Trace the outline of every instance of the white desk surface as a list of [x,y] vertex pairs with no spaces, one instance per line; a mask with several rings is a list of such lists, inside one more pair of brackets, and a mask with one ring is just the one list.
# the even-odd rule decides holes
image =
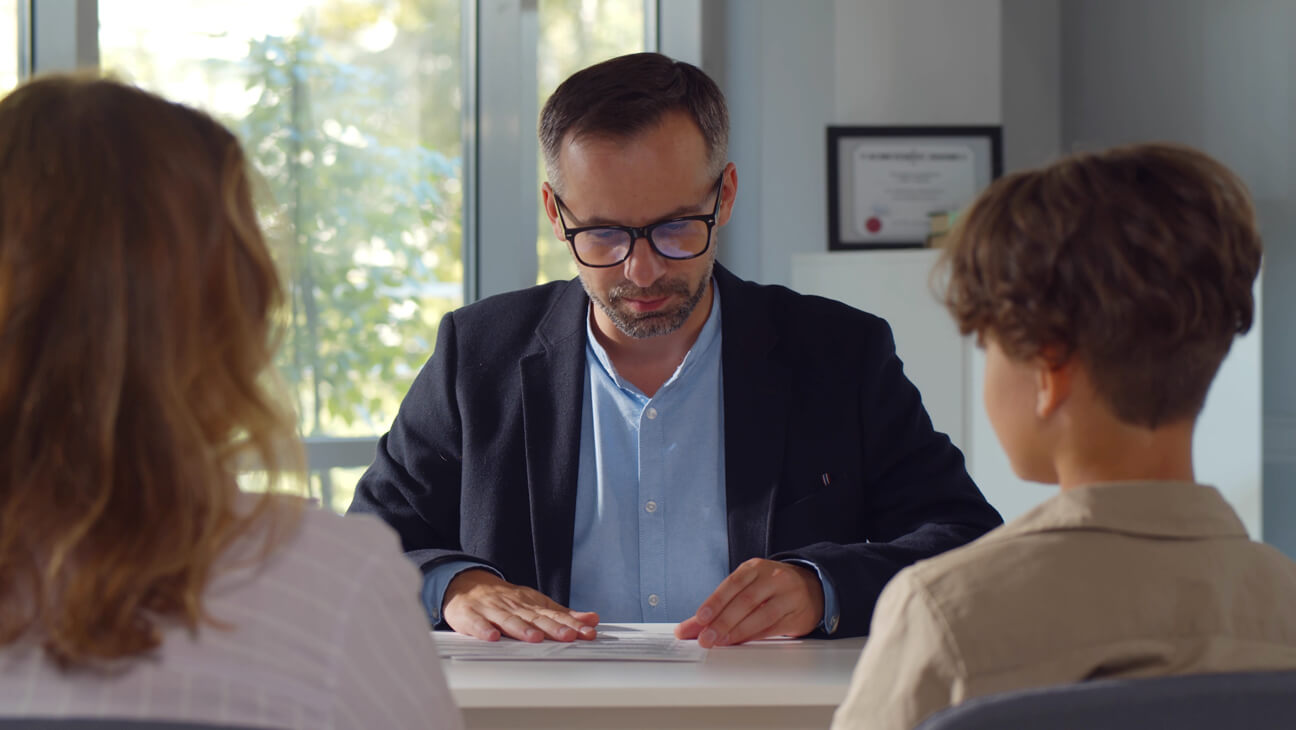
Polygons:
[[[639,707],[758,707],[835,706],[844,698],[852,672],[865,641],[862,637],[836,640],[772,640],[710,650],[703,661],[690,663],[611,661],[446,661],[444,666],[453,695],[462,709],[548,708],[571,707],[596,708]],[[620,624],[625,627],[670,634],[674,624]]]

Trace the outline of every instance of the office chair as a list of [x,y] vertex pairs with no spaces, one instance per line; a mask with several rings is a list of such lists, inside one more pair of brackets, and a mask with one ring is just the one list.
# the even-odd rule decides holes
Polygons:
[[1296,727],[1296,671],[1189,675],[1162,678],[1101,680],[1019,691],[977,698],[933,715],[918,726],[918,730],[1143,730],[1147,728],[1172,728],[1179,730],[1287,730]]

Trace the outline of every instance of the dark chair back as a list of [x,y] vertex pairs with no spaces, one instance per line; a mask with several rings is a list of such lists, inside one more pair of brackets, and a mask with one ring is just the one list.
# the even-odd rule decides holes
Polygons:
[[918,726],[918,730],[1143,730],[1147,728],[1172,728],[1179,730],[1290,730],[1296,727],[1296,672],[1257,672],[1249,673],[1207,674],[1145,679],[1104,680],[1019,691],[977,698],[933,715]]

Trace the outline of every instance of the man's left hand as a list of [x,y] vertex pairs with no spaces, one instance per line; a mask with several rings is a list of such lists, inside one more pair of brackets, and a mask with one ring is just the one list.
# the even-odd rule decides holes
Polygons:
[[823,590],[815,570],[796,564],[753,558],[740,565],[702,604],[695,615],[676,625],[675,636],[681,639],[695,639],[705,648],[743,643],[747,641],[782,635],[799,636],[812,632],[822,622],[824,608]]

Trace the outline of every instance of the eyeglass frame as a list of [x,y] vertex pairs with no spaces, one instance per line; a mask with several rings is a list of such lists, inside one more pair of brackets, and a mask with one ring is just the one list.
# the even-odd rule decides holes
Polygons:
[[[645,239],[653,251],[663,258],[674,261],[686,261],[702,256],[709,250],[722,199],[724,175],[723,171],[716,182],[716,198],[712,213],[677,217],[658,221],[639,227],[610,224],[583,226],[569,229],[562,214],[562,208],[567,207],[558,194],[554,191],[555,206],[564,235],[568,241],[574,256],[581,265],[591,268],[609,268],[623,264],[632,255],[634,246],[640,238]],[[656,246],[651,234],[654,229],[669,224],[695,220],[702,221],[707,225],[707,240],[702,250],[695,254],[681,257],[667,255]],[[615,262],[606,264],[590,264],[581,259],[575,244],[575,236],[581,233],[601,229],[619,230],[630,236],[631,240],[624,257]]]

